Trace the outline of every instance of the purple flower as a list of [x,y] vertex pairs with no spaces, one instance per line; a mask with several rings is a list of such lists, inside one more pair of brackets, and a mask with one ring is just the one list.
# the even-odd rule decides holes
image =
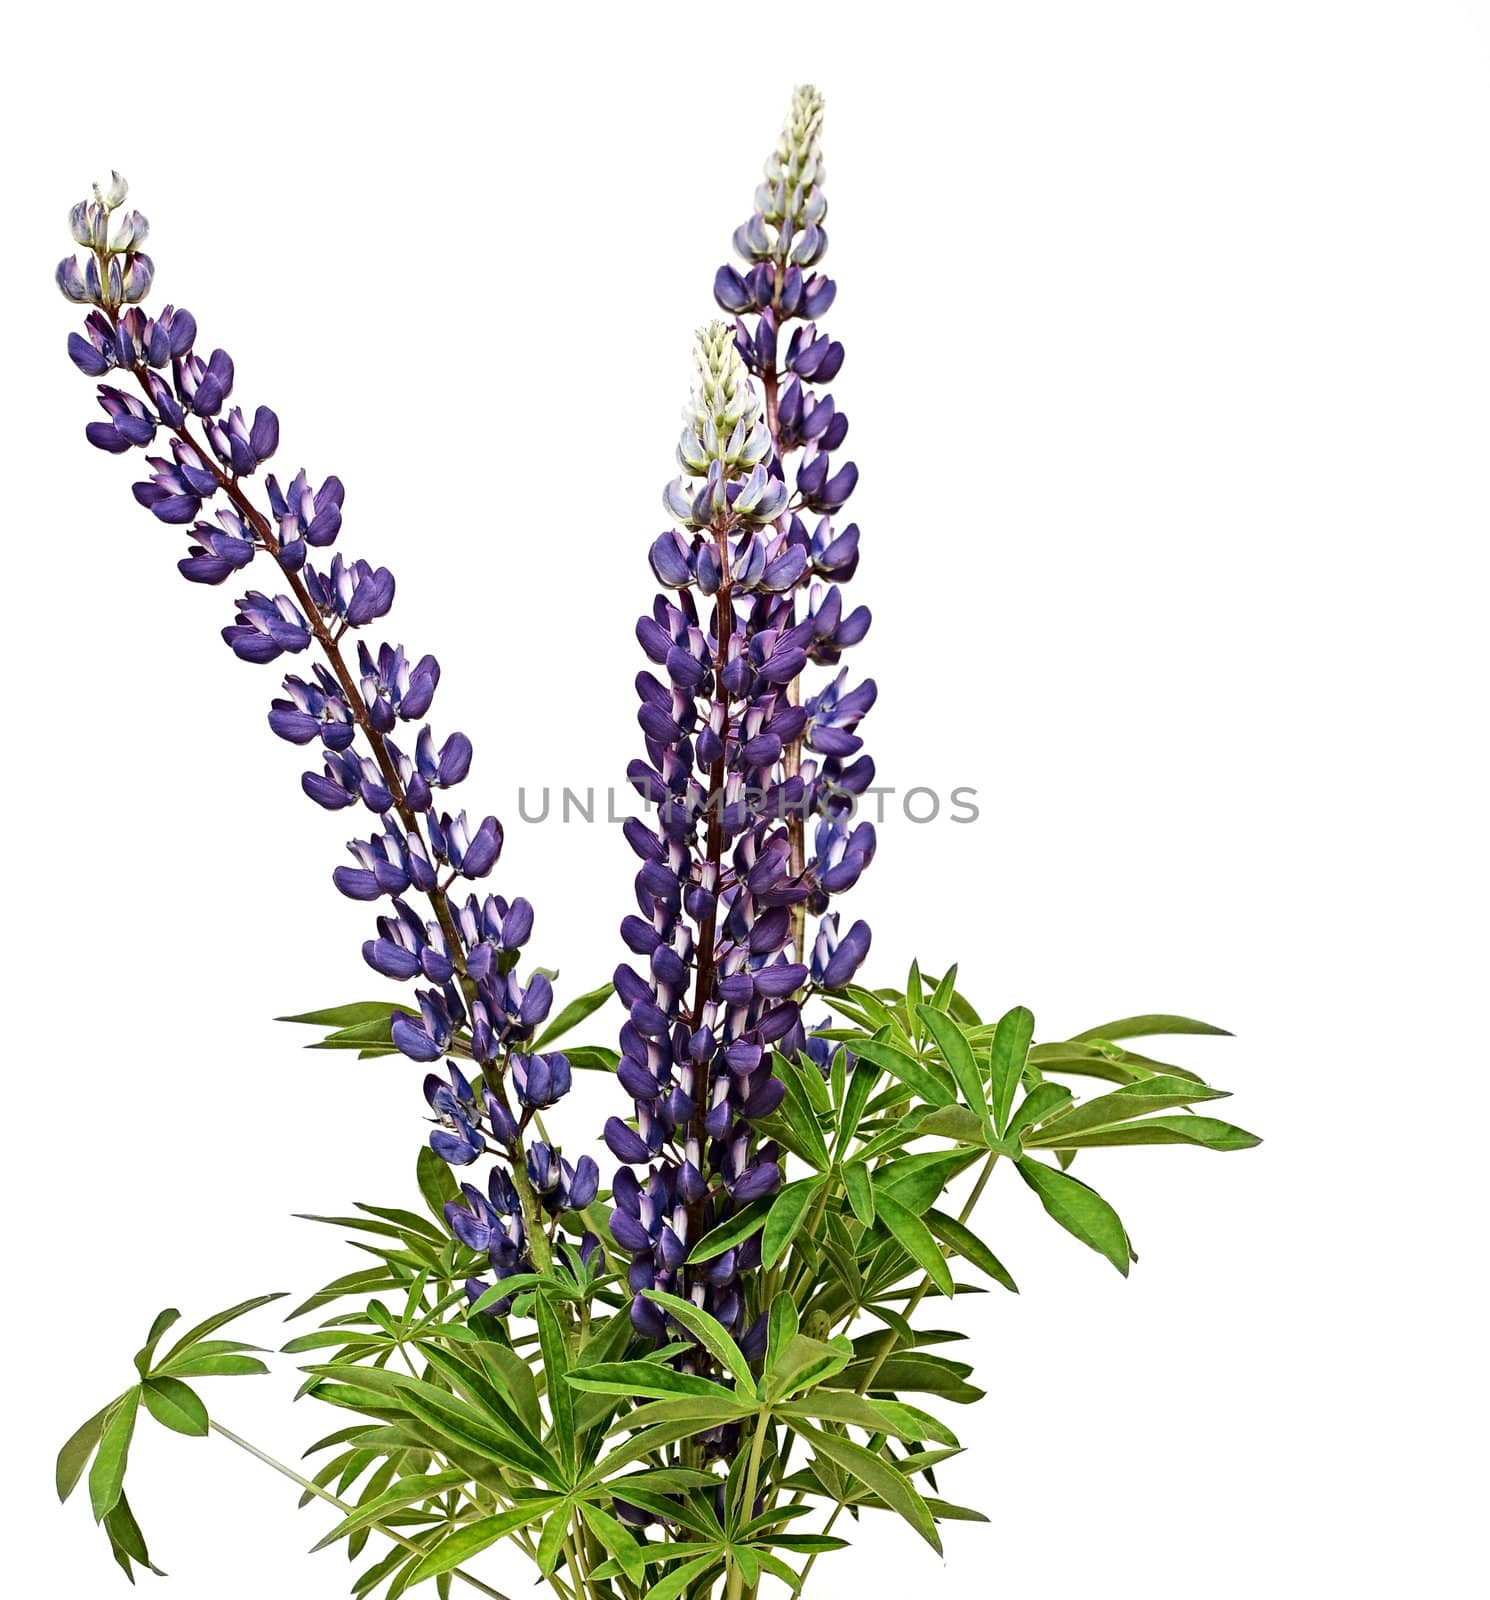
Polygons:
[[[741,1338],[760,1312],[748,1274],[759,1258],[758,1238],[698,1269],[684,1266],[691,1239],[780,1185],[779,1149],[758,1127],[781,1109],[786,1085],[771,1070],[775,1052],[808,1049],[798,1001],[808,982],[844,984],[868,951],[869,929],[859,922],[840,940],[830,899],[852,887],[874,856],[874,828],[853,822],[852,803],[874,777],[857,728],[875,699],[872,681],[849,689],[844,675],[803,696],[796,683],[811,663],[831,664],[868,630],[868,612],[845,614],[840,587],[858,567],[859,529],[832,521],[857,484],[857,468],[834,461],[849,424],[833,396],[817,389],[841,371],[845,351],[815,324],[833,303],[834,285],[814,270],[827,246],[819,148],[821,98],[801,89],[751,216],[735,235],[746,268],[720,268],[715,297],[737,320],[703,331],[697,354],[699,381],[676,454],[683,475],[667,486],[663,503],[677,524],[653,540],[648,560],[664,592],[636,630],[651,668],[636,680],[645,753],[628,774],[656,817],[628,824],[625,835],[639,859],[635,908],[620,929],[634,962],[616,970],[616,991],[628,1009],[616,1074],[635,1105],[635,1119],[610,1118],[605,1143],[620,1162],[611,1227],[632,1258],[633,1323],[657,1339],[675,1332],[639,1291],[660,1286],[691,1296]],[[648,1164],[645,1183],[628,1169]]]

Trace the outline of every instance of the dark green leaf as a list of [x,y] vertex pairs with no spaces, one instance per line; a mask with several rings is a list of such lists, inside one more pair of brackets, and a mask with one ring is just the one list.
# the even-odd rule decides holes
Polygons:
[[135,1356],[134,1363],[142,1379],[148,1374],[155,1350],[162,1336],[180,1318],[180,1311],[174,1308],[167,1308],[159,1313],[152,1324],[143,1347]]
[[668,1398],[685,1395],[713,1397],[719,1393],[719,1385],[704,1377],[685,1373],[655,1361],[635,1361],[600,1364],[569,1372],[566,1380],[572,1387],[589,1392],[626,1395],[651,1398]]
[[159,1365],[163,1369],[177,1356],[226,1324],[263,1306],[285,1297],[282,1291],[257,1296],[241,1302],[202,1321],[183,1334],[170,1349]]
[[874,1226],[875,1216],[872,1188],[868,1169],[861,1161],[851,1161],[842,1166],[841,1173],[844,1188],[855,1215],[866,1227]]
[[563,1332],[551,1303],[546,1296],[539,1295],[535,1302],[534,1313],[537,1319],[544,1370],[547,1379],[549,1406],[561,1454],[566,1462],[573,1466],[575,1456],[574,1408],[572,1391],[564,1381],[569,1365],[568,1353]]
[[460,1198],[459,1188],[448,1164],[435,1155],[434,1151],[426,1144],[420,1147],[416,1163],[417,1183],[426,1204],[434,1217],[444,1225],[444,1205]]
[[561,1503],[559,1496],[546,1496],[524,1502],[502,1513],[457,1527],[429,1551],[418,1563],[416,1569],[417,1581],[424,1581],[441,1573],[450,1571],[517,1530],[529,1525]]
[[[1253,1148],[1261,1142],[1259,1137],[1237,1126],[1210,1117],[1177,1115],[1153,1117],[1094,1129],[1067,1137],[1061,1131],[1062,1123],[1055,1123],[1050,1144],[1073,1149],[1162,1144],[1189,1144],[1223,1152]],[[1032,1147],[1044,1146],[1044,1132]]]

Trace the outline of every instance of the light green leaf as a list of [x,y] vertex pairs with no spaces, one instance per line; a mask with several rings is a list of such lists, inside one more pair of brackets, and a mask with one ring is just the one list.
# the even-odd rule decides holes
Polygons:
[[226,1324],[263,1306],[285,1297],[284,1292],[275,1292],[254,1297],[213,1315],[191,1328],[176,1341],[159,1365],[162,1370],[190,1346],[197,1343]]
[[[1074,1149],[1163,1144],[1189,1144],[1222,1152],[1248,1149],[1262,1143],[1259,1137],[1237,1126],[1210,1117],[1178,1115],[1153,1117],[1099,1128],[1068,1136],[1061,1132],[1062,1123],[1054,1124],[1048,1146]],[[1032,1148],[1046,1146],[1046,1137],[1042,1130],[1041,1138],[1028,1144]]]
[[413,1581],[423,1581],[453,1569],[500,1540],[542,1517],[562,1502],[559,1496],[546,1496],[526,1501],[505,1512],[457,1527],[434,1547],[418,1564]]
[[855,1215],[866,1227],[874,1226],[875,1218],[873,1195],[868,1168],[861,1161],[850,1161],[841,1168],[843,1186]]
[[579,1508],[580,1515],[586,1525],[618,1563],[633,1585],[640,1586],[644,1580],[647,1563],[646,1552],[635,1536],[614,1517],[597,1505],[582,1501]]
[[546,1296],[538,1295],[535,1301],[534,1313],[537,1321],[544,1368],[548,1385],[548,1401],[561,1454],[565,1461],[572,1466],[575,1458],[574,1404],[572,1391],[564,1380],[569,1368],[568,1354],[563,1333],[551,1303]]
[[720,1386],[708,1378],[682,1372],[656,1361],[634,1361],[599,1364],[568,1372],[566,1380],[570,1386],[588,1392],[655,1398],[669,1398],[686,1395],[712,1398],[720,1392]]
[[148,1374],[155,1350],[163,1334],[180,1318],[180,1311],[174,1308],[167,1308],[159,1313],[152,1324],[144,1345],[134,1358],[136,1368],[142,1378]]

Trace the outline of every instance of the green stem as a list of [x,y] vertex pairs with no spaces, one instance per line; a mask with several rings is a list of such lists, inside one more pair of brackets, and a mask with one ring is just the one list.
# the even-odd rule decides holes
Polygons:
[[[754,1502],[756,1497],[769,1413],[765,1412],[758,1416],[753,1436],[750,1457],[743,1489],[742,1522],[748,1523],[752,1518]],[[729,1576],[726,1600],[741,1600],[744,1586],[744,1573],[738,1563],[733,1563]]]
[[[231,1431],[214,1419],[208,1424],[212,1430],[296,1484],[303,1490],[330,1504],[345,1515],[352,1514],[357,1509]],[[452,1574],[492,1600],[509,1600],[508,1596],[457,1566]],[[380,1523],[372,1523],[371,1528],[412,1552],[424,1554],[424,1548],[395,1530]]]

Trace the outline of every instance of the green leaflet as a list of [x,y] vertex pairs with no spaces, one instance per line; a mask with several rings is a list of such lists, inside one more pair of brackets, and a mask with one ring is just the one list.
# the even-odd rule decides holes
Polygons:
[[176,1378],[162,1375],[145,1379],[141,1386],[141,1396],[147,1409],[155,1420],[174,1431],[190,1436],[206,1436],[209,1426],[208,1413],[202,1401],[190,1387]]
[[607,982],[581,995],[564,1007],[532,1045],[532,1050],[541,1050],[550,1043],[560,1038],[603,1006],[614,992],[614,983]]
[[920,1495],[903,1475],[882,1457],[845,1439],[804,1423],[798,1423],[798,1431],[815,1452],[826,1457],[845,1472],[862,1482],[886,1505],[898,1513],[940,1554],[942,1547],[930,1510]]
[[530,1524],[563,1502],[560,1496],[544,1496],[524,1503],[505,1512],[457,1527],[435,1546],[421,1559],[417,1558],[411,1581],[422,1581],[453,1569],[513,1532]]
[[1115,1210],[1094,1190],[1069,1174],[1029,1158],[1021,1158],[1015,1163],[1020,1175],[1039,1197],[1047,1213],[1077,1238],[1105,1256],[1125,1277],[1128,1273],[1132,1251],[1125,1230]]
[[875,1200],[878,1216],[896,1244],[910,1255],[923,1269],[943,1294],[951,1297],[955,1292],[951,1270],[930,1230],[918,1215],[899,1200],[893,1190],[883,1189],[875,1183]]
[[1001,1137],[1007,1129],[1012,1106],[1023,1072],[1033,1035],[1034,1021],[1032,1013],[1024,1006],[1017,1006],[1005,1014],[998,1022],[990,1047],[990,1089],[993,1125]]
[[1073,1036],[1073,1042],[1086,1042],[1094,1040],[1119,1040],[1129,1038],[1168,1035],[1203,1035],[1231,1037],[1228,1030],[1183,1016],[1160,1014],[1145,1014],[1112,1022],[1086,1030]]
[[811,1206],[827,1182],[825,1175],[788,1184],[776,1195],[766,1218],[762,1239],[762,1265],[768,1271],[784,1253],[802,1224]]
[[65,1502],[73,1491],[102,1436],[113,1413],[123,1400],[123,1396],[108,1404],[81,1425],[64,1444],[58,1454],[55,1471],[55,1483],[59,1500]]
[[957,1022],[937,1009],[923,1004],[918,1008],[918,1015],[935,1041],[942,1056],[956,1081],[966,1106],[991,1128],[990,1111],[982,1074],[978,1066],[972,1045]]
[[655,1361],[637,1360],[625,1362],[600,1364],[568,1372],[566,1380],[571,1387],[590,1392],[657,1398],[671,1398],[680,1396],[713,1397],[720,1393],[719,1385],[701,1376],[684,1373]]
[[108,1418],[102,1432],[89,1476],[90,1501],[96,1521],[101,1521],[114,1507],[121,1495],[130,1444],[134,1429],[141,1391],[136,1387],[126,1392]]
[[709,1231],[691,1250],[689,1260],[696,1263],[712,1259],[746,1240],[761,1228],[774,1202],[769,1198],[752,1202],[733,1218]]
[[740,1395],[752,1399],[756,1396],[755,1384],[747,1362],[735,1341],[717,1320],[688,1301],[662,1291],[646,1290],[644,1296],[671,1314],[680,1324],[697,1338],[724,1367],[734,1375]]
[[1094,1129],[1068,1136],[1059,1122],[1052,1126],[1048,1139],[1043,1130],[1040,1139],[1026,1142],[1028,1148],[1055,1147],[1074,1149],[1154,1144],[1188,1144],[1223,1152],[1252,1148],[1261,1143],[1259,1137],[1237,1126],[1213,1118],[1195,1116],[1159,1116]]
[[925,1213],[923,1219],[930,1232],[944,1245],[975,1265],[1012,1292],[1018,1293],[1016,1284],[1007,1270],[984,1241],[968,1227],[956,1219],[933,1208]]
[[957,1098],[955,1091],[934,1072],[911,1056],[881,1038],[858,1041],[854,1047],[855,1054],[890,1073],[912,1089],[924,1101],[935,1106],[951,1105]]

